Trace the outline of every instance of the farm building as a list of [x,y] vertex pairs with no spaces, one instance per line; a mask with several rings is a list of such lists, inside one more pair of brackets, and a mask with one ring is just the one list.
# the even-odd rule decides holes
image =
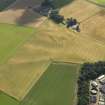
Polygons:
[[99,86],[98,85],[97,82],[93,81],[92,81],[91,85],[95,87]]
[[90,99],[91,104],[92,103],[96,103],[97,99],[96,96],[91,96]]
[[99,81],[101,84],[105,84],[105,78],[103,78]]
[[90,90],[91,94],[96,95],[97,93],[97,91],[95,90],[91,90],[91,92]]
[[104,78],[105,76],[105,75],[102,75],[98,77],[98,80],[100,80]]
[[105,102],[103,102],[99,101],[99,105],[105,105]]
[[102,86],[100,89],[101,92],[105,94],[105,84],[103,85]]

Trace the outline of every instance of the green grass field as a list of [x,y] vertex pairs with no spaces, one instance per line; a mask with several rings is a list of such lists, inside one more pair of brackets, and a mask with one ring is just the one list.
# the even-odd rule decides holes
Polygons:
[[35,32],[33,29],[29,28],[22,27],[14,25],[2,24],[0,24],[0,63],[2,63],[8,59],[8,57],[12,56],[18,48],[19,47],[20,47],[22,43],[30,37],[33,33],[34,32]]
[[101,4],[103,4],[104,3],[105,5],[105,0],[97,0],[95,1]]
[[71,64],[72,65],[66,64],[51,64],[49,68],[48,69],[39,80],[27,95],[23,100],[20,105],[71,105],[75,102],[75,98],[76,94],[75,95],[76,86],[76,82],[78,74],[79,67],[80,67],[79,65]]
[[102,4],[100,5],[105,5],[105,0],[89,0],[95,3]]
[[19,105],[19,102],[13,98],[7,95],[2,92],[0,92],[0,105]]
[[55,3],[57,8],[62,8],[62,7],[67,5],[73,1],[75,0],[54,0],[54,5]]
[[0,0],[0,11],[4,10],[6,8],[14,2],[17,0]]

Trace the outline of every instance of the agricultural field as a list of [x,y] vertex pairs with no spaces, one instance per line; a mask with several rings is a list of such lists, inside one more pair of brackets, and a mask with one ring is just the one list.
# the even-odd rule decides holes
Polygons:
[[32,33],[36,31],[35,30],[31,28],[21,27],[20,27],[16,25],[2,24],[0,24],[0,49],[1,47],[0,52],[0,64],[4,62],[11,56],[15,53],[15,52],[21,45],[22,44],[34,34]]
[[76,64],[69,64],[57,63],[53,63],[55,64],[51,64],[46,71],[41,77],[35,85],[31,90],[26,96],[20,104],[21,105],[33,105],[37,104],[38,105],[65,105],[63,104],[68,105],[73,105],[71,104],[75,103],[76,91],[76,86],[77,88],[76,83],[77,79],[79,70],[80,69],[80,65]]
[[33,62],[28,62],[16,64],[7,64],[1,65],[0,70],[0,90],[4,91],[6,93],[11,96],[20,101],[21,100],[22,100],[29,91],[41,76],[46,70],[50,63],[49,61],[45,60],[43,60],[39,61],[41,60]]
[[[43,0],[17,0],[14,4],[9,6],[5,11],[0,12],[0,71],[0,90],[3,92],[0,92],[0,105],[36,105],[34,104],[41,105],[73,105],[73,103],[76,103],[76,92],[77,79],[80,67],[84,62],[92,62],[101,61],[105,60],[105,8],[94,3],[90,2],[87,0],[55,0],[54,2],[57,9],[58,7],[61,15],[65,16],[65,19],[72,17],[77,19],[80,23],[80,27],[81,31],[79,33],[67,28],[61,24],[57,24],[43,16],[42,16],[34,11],[33,12],[33,8],[39,5]],[[103,1],[101,0],[100,1],[96,0],[96,2],[103,3]]]
[[[0,22],[3,23],[14,24],[23,25],[27,26],[27,25],[32,27],[36,27],[40,25],[45,19],[46,18],[40,15],[40,14],[33,11],[32,8],[33,8],[40,4],[42,0],[16,0],[16,2],[12,5],[9,6],[5,11],[1,12],[0,13]],[[29,7],[33,7],[31,8],[29,10]]]
[[94,3],[100,4],[101,5],[105,5],[105,0],[89,0],[92,1]]
[[19,105],[19,101],[16,100],[12,97],[11,97],[6,94],[2,92],[0,92],[0,105]]

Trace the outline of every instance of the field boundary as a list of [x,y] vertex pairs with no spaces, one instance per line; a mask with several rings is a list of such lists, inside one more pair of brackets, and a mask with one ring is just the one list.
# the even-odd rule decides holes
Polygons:
[[4,91],[0,90],[0,95],[2,93],[6,95],[12,99],[15,100],[19,102],[19,100],[12,96],[8,94]]
[[22,45],[29,40],[30,40],[35,33],[36,29],[34,32],[22,41],[8,54],[6,55],[8,56],[4,58],[0,65],[7,62],[9,58],[10,58],[15,55],[13,54],[18,50],[16,49],[21,48],[21,44]]
[[94,2],[96,1],[90,0],[86,0],[89,2],[95,5],[99,6],[103,8],[105,8],[105,5]]
[[[49,60],[49,61],[46,65],[45,70],[42,71],[44,71],[40,76],[40,77],[36,79],[32,79],[34,80],[28,84],[31,84],[29,86],[31,87],[27,87],[26,91],[23,97],[21,97],[20,101],[21,101],[26,97],[24,96],[28,96],[27,95],[33,87],[41,77],[46,71],[48,67],[53,63]],[[35,78],[36,78],[36,77],[35,76]]]

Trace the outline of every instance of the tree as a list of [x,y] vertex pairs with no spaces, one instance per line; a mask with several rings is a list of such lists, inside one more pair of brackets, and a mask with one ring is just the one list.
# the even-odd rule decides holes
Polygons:
[[44,0],[41,5],[41,6],[54,8],[53,0]]
[[50,14],[48,15],[50,19],[51,19],[55,22],[58,23],[58,24],[63,22],[64,20],[64,16],[59,15],[59,10],[52,10],[48,13]]

